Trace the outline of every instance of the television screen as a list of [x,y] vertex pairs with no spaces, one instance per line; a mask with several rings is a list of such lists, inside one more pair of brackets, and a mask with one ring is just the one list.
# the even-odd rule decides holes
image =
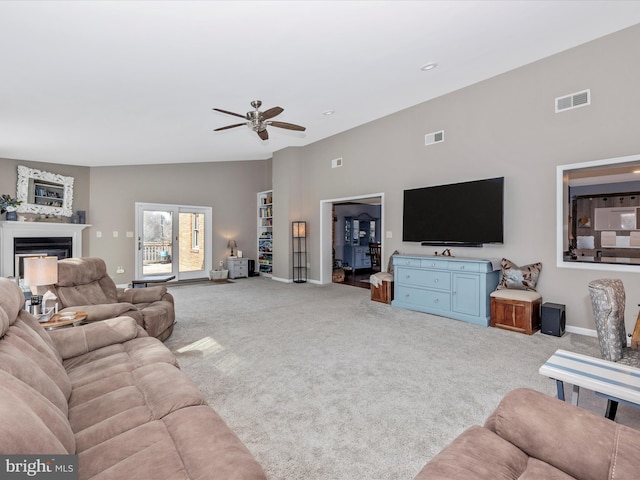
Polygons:
[[495,178],[444,185],[404,190],[403,227],[403,242],[420,242],[426,245],[446,245],[481,246],[482,244],[503,242],[503,197],[504,177]]

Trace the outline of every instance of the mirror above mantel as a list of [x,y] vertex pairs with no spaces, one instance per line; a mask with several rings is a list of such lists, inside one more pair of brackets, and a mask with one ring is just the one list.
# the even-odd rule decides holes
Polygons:
[[74,178],[53,173],[30,168],[18,165],[17,197],[22,203],[18,208],[18,213],[28,213],[57,216],[72,217],[73,193]]
[[640,155],[629,156],[558,166],[557,170],[557,267],[615,271],[640,272]]

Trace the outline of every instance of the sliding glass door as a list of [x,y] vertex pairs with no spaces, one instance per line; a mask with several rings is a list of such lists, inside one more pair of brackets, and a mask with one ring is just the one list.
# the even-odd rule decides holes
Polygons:
[[207,277],[211,266],[211,207],[136,203],[136,237],[137,241],[136,274],[137,278],[146,276],[175,275],[177,280]]

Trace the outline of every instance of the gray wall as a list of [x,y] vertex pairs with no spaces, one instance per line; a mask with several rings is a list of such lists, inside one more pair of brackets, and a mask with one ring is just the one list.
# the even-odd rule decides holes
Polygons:
[[[91,205],[88,215],[92,228],[89,255],[105,259],[110,273],[118,284],[128,283],[135,277],[135,238],[126,238],[125,231],[135,231],[135,202],[207,206],[212,207],[213,238],[212,242],[213,264],[214,268],[230,254],[226,241],[233,237],[246,258],[257,259],[257,192],[271,188],[271,160],[207,163],[105,167],[95,167],[91,169]],[[125,274],[117,274],[115,270],[118,265],[125,267]],[[113,238],[113,231],[119,231],[119,238]],[[94,234],[100,230],[103,235],[99,238]]]
[[[593,279],[611,275],[622,278],[627,289],[627,329],[633,329],[638,309],[634,292],[640,291],[640,276],[633,274],[560,269],[556,267],[556,165],[617,157],[640,153],[637,115],[640,110],[640,91],[637,87],[640,69],[635,46],[640,45],[640,26],[636,26],[430,101],[305,147],[276,152],[273,158],[274,184],[283,185],[297,184],[299,191],[297,209],[310,224],[309,255],[311,266],[309,278],[317,281],[320,277],[319,201],[383,192],[385,196],[385,229],[393,238],[382,236],[385,256],[396,249],[405,253],[432,253],[432,248],[402,242],[402,191],[409,188],[501,176],[505,176],[505,241],[503,246],[477,249],[453,248],[453,255],[507,258],[520,265],[541,261],[543,265],[539,287],[544,301],[566,304],[568,324],[577,327],[594,329],[586,284]],[[590,88],[593,102],[590,106],[555,114],[554,98]],[[445,142],[424,147],[424,134],[445,129]],[[344,158],[344,167],[331,169],[331,158]],[[293,163],[298,167],[287,179],[281,178]],[[280,231],[274,233],[275,244],[281,244]],[[274,255],[276,265],[282,259]]]
[[[74,178],[74,195],[72,208],[74,212],[81,210],[89,211],[90,201],[90,168],[59,164],[55,164],[40,162],[9,159],[0,159],[0,194],[8,194],[16,198],[17,176],[17,168],[20,164],[29,168],[36,169]],[[88,230],[83,230],[83,245],[85,245],[85,255],[88,250],[86,246],[90,238]],[[0,219],[4,220],[4,214]]]

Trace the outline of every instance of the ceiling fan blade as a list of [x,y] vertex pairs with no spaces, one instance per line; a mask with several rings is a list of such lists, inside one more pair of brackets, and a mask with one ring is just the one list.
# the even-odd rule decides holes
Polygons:
[[269,125],[280,128],[294,130],[301,131],[305,131],[306,127],[301,126],[289,123],[276,121],[271,121],[273,122],[269,122]]
[[237,127],[246,125],[246,123],[238,123],[240,124],[227,125],[229,126],[221,127],[213,130],[215,131],[219,131]]
[[213,110],[230,115],[236,116],[242,118],[246,118],[246,116],[232,112],[216,108],[213,108]]
[[267,129],[261,131],[257,131],[258,136],[263,140],[268,140],[269,136],[268,135]]
[[274,117],[278,115],[284,111],[284,109],[280,107],[274,107],[265,111],[262,115],[263,119],[269,119]]

